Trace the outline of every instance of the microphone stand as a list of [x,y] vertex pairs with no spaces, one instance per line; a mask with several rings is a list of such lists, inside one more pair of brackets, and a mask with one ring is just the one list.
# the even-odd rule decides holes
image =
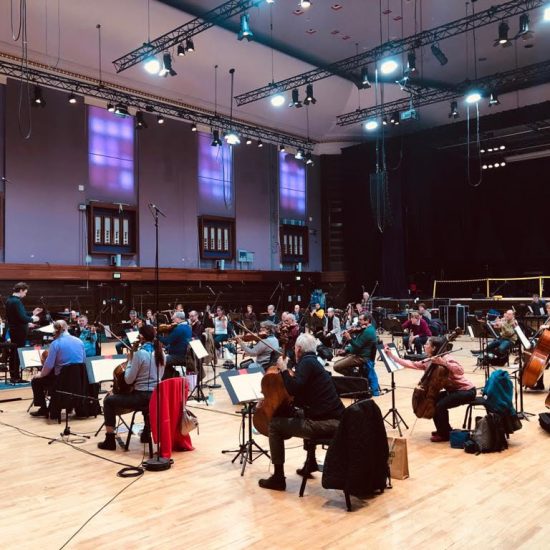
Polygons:
[[[162,396],[161,391],[161,387],[159,373],[159,366],[157,365],[156,374],[157,372],[157,425],[157,456],[149,459],[143,462],[143,467],[149,471],[162,471],[170,469],[172,462],[168,459],[160,456],[161,422],[160,414],[161,412],[160,405]],[[155,229],[155,298],[157,317],[157,327],[159,324],[159,278],[159,214],[166,218],[166,216],[155,204],[149,204],[149,208],[153,217]]]

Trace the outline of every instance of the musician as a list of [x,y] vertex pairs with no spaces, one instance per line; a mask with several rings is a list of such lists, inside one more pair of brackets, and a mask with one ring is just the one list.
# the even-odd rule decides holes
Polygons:
[[80,335],[79,322],[78,324],[79,314],[76,310],[70,310],[69,314],[68,323],[68,327],[69,334],[78,338]]
[[418,312],[421,316],[426,322],[431,321],[431,313],[426,307],[424,303],[420,303],[418,306]]
[[423,347],[432,333],[426,321],[421,316],[419,312],[413,312],[410,319],[406,321],[402,324],[402,328],[407,330],[410,332],[403,337],[403,345],[409,349],[413,346],[416,353],[421,355]]
[[[199,313],[195,310],[189,311],[189,325],[191,328],[191,340],[203,340],[203,326],[199,317]],[[202,359],[198,359],[189,346],[188,349],[186,364],[188,372],[197,372],[200,365],[201,373],[201,381],[205,375],[204,369],[202,365],[203,361]]]
[[[476,393],[476,388],[464,375],[464,368],[450,355],[422,361],[413,361],[402,359],[393,354],[390,347],[385,347],[387,354],[397,363],[406,368],[426,370],[432,362],[445,367],[449,374],[446,387],[440,393],[437,399],[434,417],[436,431],[432,433],[430,440],[434,442],[440,442],[449,441],[449,436],[452,429],[449,422],[449,415],[448,410],[457,406],[469,403],[475,399]],[[423,347],[429,357],[436,355],[446,342],[445,338],[431,336]]]
[[363,292],[361,303],[362,312],[367,313],[372,313],[372,300],[369,293],[367,292]]
[[202,318],[202,322],[204,329],[209,328],[213,329],[214,327],[214,315],[211,310],[211,305],[207,304],[203,313]]
[[532,294],[532,302],[528,306],[531,314],[537,316],[541,316],[545,314],[546,308],[546,302],[540,299],[540,296],[537,294]]
[[324,319],[323,335],[320,339],[327,347],[332,347],[336,341],[339,346],[342,342],[342,332],[339,318],[335,314],[334,308],[330,307],[327,309],[327,313]]
[[[291,418],[283,417],[274,417],[269,424],[269,440],[271,459],[274,466],[274,474],[269,478],[259,480],[259,486],[263,488],[282,491],[286,489],[286,483],[284,470],[285,454],[285,440],[294,437],[306,438],[319,437],[332,437],[336,431],[343,412],[344,408],[329,374],[319,362],[316,355],[317,341],[311,334],[301,334],[294,345],[297,364],[295,372],[287,369],[284,361],[280,359],[277,365],[281,371],[285,387],[289,394],[294,397],[294,405],[304,411]],[[307,457],[307,471],[314,471],[318,469],[314,454]]]
[[173,367],[186,365],[186,356],[188,344],[192,337],[192,329],[185,321],[185,314],[181,311],[175,311],[172,316],[172,322],[174,326],[170,331],[168,335],[158,337],[158,339],[166,348],[167,358],[166,356],[164,375],[163,379],[180,376]]
[[13,288],[13,293],[6,301],[5,307],[7,328],[9,332],[11,343],[15,345],[11,349],[9,365],[10,373],[10,381],[12,384],[24,382],[21,378],[19,356],[16,348],[25,347],[29,326],[33,323],[38,323],[39,319],[38,315],[42,312],[42,308],[35,308],[31,314],[27,313],[21,300],[26,297],[29,287],[25,282],[19,282]]
[[78,331],[79,335],[78,337],[83,343],[86,357],[89,357],[97,355],[97,344],[98,338],[95,326],[88,326],[88,319],[86,315],[81,315],[78,319]]
[[247,311],[243,315],[243,325],[249,330],[253,332],[257,330],[257,317],[253,309],[253,305],[247,305],[246,307]]
[[[98,443],[98,448],[105,450],[116,450],[115,431],[117,412],[124,410],[147,410],[152,392],[158,379],[162,378],[164,373],[165,358],[160,341],[156,337],[156,329],[149,325],[144,325],[139,330],[139,350],[130,355],[129,361],[124,373],[124,379],[127,384],[133,385],[133,391],[125,394],[108,394],[103,401],[103,408],[105,423],[105,441]],[[141,436],[141,441],[146,444],[149,440],[150,426],[146,425]],[[149,419],[149,415],[146,415],[146,423]]]
[[491,353],[495,353],[498,357],[506,357],[513,343],[517,342],[517,335],[515,331],[515,327],[518,323],[515,319],[515,315],[513,310],[507,310],[504,314],[502,319],[498,318],[493,322],[493,326],[499,333],[499,337],[490,342],[487,346],[486,351]]
[[251,346],[247,346],[240,335],[235,338],[240,345],[245,356],[255,357],[257,363],[266,368],[272,364],[271,361],[272,354],[277,355],[273,350],[280,351],[279,342],[274,334],[275,325],[269,321],[262,321],[260,324],[260,329],[258,333],[259,341],[255,344]]
[[337,361],[334,365],[334,371],[345,376],[362,376],[367,375],[373,395],[380,395],[380,388],[374,365],[374,360],[376,352],[377,336],[376,331],[372,323],[372,317],[368,314],[362,313],[359,317],[359,329],[353,336],[347,331],[343,333],[343,339],[346,343],[343,353],[348,354],[344,358]]
[[178,312],[184,312],[184,309],[183,304],[179,303],[177,305],[176,303],[175,310],[173,311]]
[[150,308],[146,310],[145,320],[145,324],[149,325],[154,326],[156,327],[157,323],[155,316],[152,309],[150,309]]
[[45,399],[46,391],[51,392],[57,383],[57,378],[63,368],[78,364],[83,364],[85,361],[85,351],[83,342],[79,339],[69,334],[67,322],[60,320],[54,323],[54,339],[48,350],[48,355],[40,372],[34,375],[31,381],[31,385],[33,393],[33,403],[40,408],[30,413],[33,417],[48,417],[48,411]]
[[298,325],[301,325],[304,316],[300,306],[299,304],[295,304],[293,314]]
[[315,304],[310,306],[308,313],[308,317],[306,321],[306,325],[309,330],[312,334],[316,335],[320,332],[322,335],[323,327],[323,318],[316,314],[317,308]]
[[268,305],[267,308],[267,315],[265,320],[268,321],[272,322],[273,324],[277,325],[280,321],[279,317],[275,310],[275,306],[273,305]]
[[[129,321],[122,322],[126,327],[124,331],[125,332],[138,330],[143,323],[139,317],[136,310],[129,310]],[[126,335],[122,338],[123,342],[117,342],[115,346],[117,354],[122,354],[126,348],[130,346],[130,343]]]
[[213,320],[214,326],[214,341],[217,349],[221,349],[221,344],[228,340],[228,323],[229,321],[222,306],[218,306],[216,310],[216,315]]

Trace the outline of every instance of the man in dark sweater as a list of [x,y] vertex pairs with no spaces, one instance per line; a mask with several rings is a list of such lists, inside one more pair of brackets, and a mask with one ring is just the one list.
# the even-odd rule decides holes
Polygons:
[[13,384],[21,381],[19,355],[16,348],[24,347],[26,342],[29,323],[38,322],[38,314],[43,310],[40,308],[35,308],[30,316],[26,311],[21,300],[28,294],[29,286],[23,282],[19,282],[14,286],[12,295],[6,301],[6,312],[7,322],[11,343],[15,345],[11,350],[10,357],[10,377]]
[[[266,479],[259,480],[259,487],[275,490],[286,490],[286,484],[284,471],[285,451],[285,440],[295,436],[305,439],[315,437],[332,437],[336,431],[344,408],[329,374],[319,362],[315,353],[317,345],[315,338],[309,334],[302,334],[296,339],[295,352],[297,363],[295,372],[288,370],[281,359],[279,365],[287,392],[293,396],[295,406],[301,408],[303,412],[291,418],[275,417],[271,420],[269,427],[269,440],[271,459],[274,466],[274,475]],[[308,458],[307,472],[317,470],[314,455]]]
[[165,379],[179,376],[173,366],[186,366],[186,356],[188,344],[192,337],[192,332],[191,328],[185,321],[185,314],[177,310],[172,316],[172,321],[175,325],[167,336],[158,338],[166,347],[167,354],[163,379]]

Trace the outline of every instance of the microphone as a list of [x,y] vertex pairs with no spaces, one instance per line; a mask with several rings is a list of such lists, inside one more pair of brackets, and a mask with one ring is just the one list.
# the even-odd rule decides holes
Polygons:
[[164,217],[166,217],[165,213],[156,205],[152,203],[149,203],[148,205],[152,212],[153,211],[157,212],[160,214]]

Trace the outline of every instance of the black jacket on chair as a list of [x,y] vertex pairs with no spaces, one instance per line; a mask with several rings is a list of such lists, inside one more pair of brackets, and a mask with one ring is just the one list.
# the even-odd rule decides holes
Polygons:
[[385,489],[389,475],[389,468],[388,463],[389,451],[386,431],[380,409],[373,400],[364,400],[346,408],[334,439],[327,452],[323,471],[322,482],[323,488],[343,490],[352,495],[363,497]]

